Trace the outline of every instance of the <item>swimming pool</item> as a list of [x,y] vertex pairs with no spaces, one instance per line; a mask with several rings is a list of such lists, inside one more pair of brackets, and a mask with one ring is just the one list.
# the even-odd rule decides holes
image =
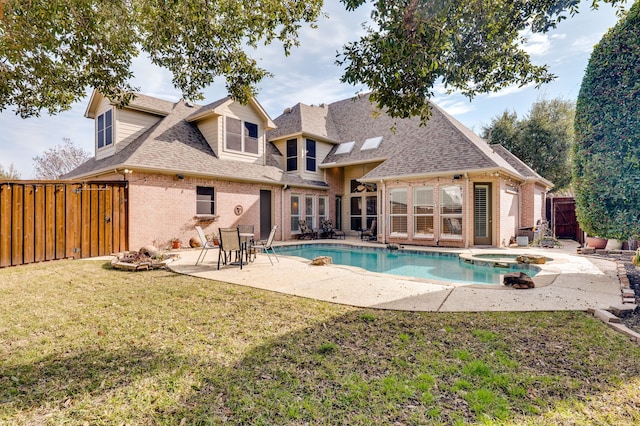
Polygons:
[[278,248],[278,253],[286,256],[296,256],[308,259],[313,259],[319,256],[330,256],[335,264],[339,264],[363,268],[369,271],[441,281],[471,284],[486,284],[495,285],[502,284],[502,278],[505,273],[521,271],[530,276],[535,276],[539,269],[529,265],[502,265],[498,268],[489,266],[480,266],[460,261],[457,253],[427,252],[412,250],[391,251],[387,249],[349,246],[332,244],[305,244],[292,246],[282,246]]

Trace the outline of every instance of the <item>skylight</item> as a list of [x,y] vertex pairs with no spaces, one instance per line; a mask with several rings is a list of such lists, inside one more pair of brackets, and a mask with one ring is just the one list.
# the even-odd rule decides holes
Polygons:
[[377,149],[382,141],[383,137],[379,136],[380,137],[369,138],[365,140],[361,148],[361,151],[375,149]]
[[355,144],[355,141],[350,141],[352,142],[341,143],[337,148],[335,152],[335,154],[345,154],[351,152]]

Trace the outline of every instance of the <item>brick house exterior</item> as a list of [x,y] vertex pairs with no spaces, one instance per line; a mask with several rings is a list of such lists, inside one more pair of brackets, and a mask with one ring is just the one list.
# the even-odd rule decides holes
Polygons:
[[175,237],[185,244],[195,235],[194,225],[200,225],[211,236],[220,228],[253,223],[257,237],[265,239],[273,225],[278,225],[277,240],[296,239],[301,218],[316,229],[325,218],[350,235],[359,235],[359,230],[376,222],[379,242],[451,247],[481,245],[498,246],[507,244],[522,226],[530,226],[543,217],[544,198],[552,185],[499,145],[490,145],[433,104],[433,115],[425,127],[415,119],[396,120],[375,109],[366,95],[321,106],[294,105],[273,121],[256,100],[244,106],[226,98],[201,107],[180,101],[175,103],[139,94],[127,107],[119,109],[95,90],[84,115],[96,122],[95,156],[64,178],[83,180],[128,180],[129,240],[132,250],[149,243],[163,248]]

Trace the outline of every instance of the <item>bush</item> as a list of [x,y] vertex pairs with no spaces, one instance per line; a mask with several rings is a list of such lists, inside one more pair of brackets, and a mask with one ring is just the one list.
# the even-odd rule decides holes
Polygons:
[[576,212],[581,228],[591,235],[620,239],[640,235],[640,3],[636,2],[620,22],[605,34],[592,53],[581,87],[576,106],[573,181],[576,194]]

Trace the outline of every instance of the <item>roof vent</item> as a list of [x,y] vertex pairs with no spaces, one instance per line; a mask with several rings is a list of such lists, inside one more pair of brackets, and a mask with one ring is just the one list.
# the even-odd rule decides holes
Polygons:
[[287,114],[291,113],[292,109],[290,108],[285,108],[284,112],[283,113],[283,114]]

